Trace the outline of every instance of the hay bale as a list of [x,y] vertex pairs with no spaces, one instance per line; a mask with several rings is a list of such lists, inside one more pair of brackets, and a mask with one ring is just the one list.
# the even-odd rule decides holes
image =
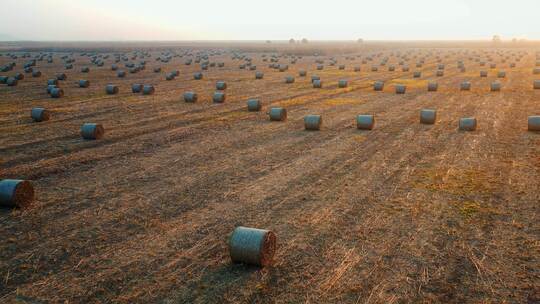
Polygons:
[[308,73],[304,70],[299,70],[299,76],[301,77],[305,77],[307,74]]
[[79,87],[82,88],[88,88],[90,84],[91,83],[87,80],[79,80],[78,83]]
[[184,96],[184,101],[187,102],[192,103],[197,102],[198,98],[198,95],[194,92],[190,91],[189,92],[185,92],[183,96]]
[[153,69],[154,73],[160,73],[161,71],[161,67],[156,67]]
[[361,67],[359,66],[355,66],[354,68],[354,72],[360,72],[361,71]]
[[382,81],[376,81],[373,86],[374,87],[374,91],[383,91],[384,87],[384,82]]
[[313,88],[322,88],[323,83],[322,82],[321,80],[314,80],[313,83]]
[[533,89],[540,89],[540,80],[534,80],[533,85]]
[[216,103],[221,103],[225,102],[226,97],[224,92],[215,92],[213,95],[213,102]]
[[408,66],[404,66],[403,68],[402,66],[402,72],[409,72],[410,68]]
[[536,115],[538,116],[529,116],[528,119],[528,130],[531,131],[540,131],[540,115]]
[[264,75],[264,73],[260,71],[257,71],[255,74],[255,79],[263,79]]
[[236,227],[229,239],[229,251],[231,259],[234,263],[242,263],[264,267],[272,264],[274,255],[276,250],[276,236],[272,231],[245,227],[240,227]]
[[502,84],[498,81],[496,81],[491,83],[490,88],[492,92],[497,92],[501,90]]
[[398,94],[405,94],[406,90],[406,86],[401,84],[396,84],[395,87],[395,93]]
[[114,95],[118,93],[119,91],[119,87],[115,85],[111,84],[107,84],[105,89],[106,93],[110,95]]
[[295,78],[292,76],[286,76],[285,79],[285,83],[289,83],[287,84],[293,83],[295,82]]
[[135,83],[136,84],[132,84],[132,93],[141,93],[143,86],[143,84]]
[[6,81],[7,86],[17,86],[18,82],[18,80],[16,78],[12,77],[8,77],[8,79]]
[[304,118],[305,131],[306,130],[314,130],[312,131],[320,130],[320,129],[322,122],[322,116],[320,115],[306,115]]
[[90,140],[94,140],[101,139],[104,135],[105,131],[102,125],[101,124],[93,123],[84,123],[81,128],[81,135],[83,139]]
[[28,206],[33,201],[34,197],[34,191],[32,183],[30,181],[22,180],[9,179],[5,179],[0,181],[0,206],[5,207],[14,208],[12,207],[22,208]]
[[216,89],[219,90],[225,90],[227,87],[227,85],[225,81],[220,81],[216,82]]
[[377,72],[378,71],[378,67],[376,66],[372,66],[371,69],[372,72]]
[[436,110],[432,109],[422,109],[420,112],[420,123],[425,124],[434,124],[436,120]]
[[285,108],[279,107],[273,107],[275,108],[270,108],[269,113],[269,117],[271,121],[282,121],[286,120],[287,116],[287,112]]
[[348,85],[348,80],[344,79],[342,79],[338,81],[338,87],[341,88],[346,88]]
[[461,118],[459,122],[459,130],[464,131],[475,131],[477,126],[477,123],[476,118]]
[[203,79],[203,73],[201,72],[198,72],[194,73],[194,78],[195,80],[199,80]]
[[166,76],[166,80],[169,81],[174,80],[176,76],[177,75],[173,72],[169,73]]
[[32,73],[32,77],[37,78],[42,76],[42,75],[41,71],[38,70],[34,70]]
[[416,78],[420,78],[421,76],[421,72],[420,71],[416,71],[413,73],[413,77]]
[[67,75],[64,73],[60,73],[56,75],[56,79],[62,81],[68,80],[67,79]]
[[250,99],[247,101],[247,105],[248,111],[252,112],[256,112],[261,110],[262,106],[262,104],[260,100],[258,99]]
[[16,73],[14,76],[15,79],[19,80],[23,80],[24,78],[24,74],[20,73]]
[[311,77],[311,81],[312,83],[317,80],[320,80],[320,77],[316,75],[312,75]]
[[116,64],[112,64],[111,66],[111,70],[114,71],[118,70],[118,66]]
[[374,126],[375,121],[374,120],[374,115],[364,114],[360,115],[357,115],[356,119],[357,129],[368,130],[372,130]]
[[36,122],[48,121],[50,118],[50,112],[43,108],[37,107],[31,109],[31,118]]
[[465,81],[461,83],[460,88],[463,91],[469,91],[471,88],[471,83],[467,81]]
[[438,90],[438,83],[436,82],[428,82],[428,85],[427,90],[430,92],[434,92]]
[[484,70],[483,70],[481,71],[480,72],[480,77],[487,77],[488,75],[488,71]]
[[506,76],[506,72],[502,70],[498,71],[497,77],[500,78],[505,78]]
[[87,67],[83,67],[82,69],[81,67],[81,72],[84,73],[89,73],[90,71],[91,70]]
[[323,70],[324,66],[322,64],[318,64],[320,65],[317,65],[317,70]]
[[436,77],[440,77],[444,76],[444,71],[442,70],[437,70],[436,75]]
[[5,84],[7,83],[8,77],[6,76],[0,76],[0,84]]
[[533,71],[534,76],[535,75],[540,74],[540,68],[534,68]]
[[151,95],[155,93],[155,87],[152,85],[144,85],[142,91],[143,95]]
[[395,66],[394,65],[390,65],[388,68],[388,71],[393,72],[395,71]]
[[58,84],[58,80],[56,79],[50,79],[47,81],[47,85],[52,85],[57,86]]
[[50,89],[50,96],[53,98],[60,98],[64,96],[64,92],[63,89],[56,87]]
[[126,72],[122,70],[121,70],[117,72],[117,77],[120,78],[124,78],[126,76]]

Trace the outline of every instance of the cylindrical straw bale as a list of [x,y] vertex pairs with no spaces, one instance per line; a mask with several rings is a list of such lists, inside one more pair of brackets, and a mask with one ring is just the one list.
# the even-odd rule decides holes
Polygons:
[[196,93],[191,91],[189,92],[185,92],[184,95],[184,101],[192,103],[197,102],[198,97]]
[[314,80],[313,83],[313,87],[316,88],[322,88],[322,81],[320,80]]
[[304,121],[305,129],[308,130],[320,130],[320,129],[322,122],[322,116],[320,115],[307,115],[304,117]]
[[461,118],[459,122],[459,130],[466,131],[472,131],[476,130],[477,125],[477,121],[476,118]]
[[274,107],[276,108],[271,108],[269,111],[269,117],[271,121],[282,121],[286,120],[287,116],[287,112],[285,108],[279,107]]
[[229,252],[232,261],[236,263],[242,263],[264,267],[272,264],[273,259],[276,249],[276,236],[272,231],[253,228],[243,227],[236,227],[229,240]]
[[217,83],[216,81],[216,89],[219,90],[224,90],[228,87],[227,86],[226,82],[222,81],[218,81]]
[[28,206],[34,199],[34,191],[32,183],[29,181],[23,180],[9,179],[5,179],[0,181],[0,206],[7,207],[18,207],[20,208]]
[[374,119],[374,115],[364,114],[362,115],[357,115],[356,120],[357,125],[357,129],[368,130],[372,130],[374,126],[375,121]]
[[436,82],[429,82],[428,85],[428,91],[433,92],[438,90],[438,83]]
[[118,94],[119,90],[118,86],[112,84],[108,84],[107,86],[106,84],[106,93],[110,95]]
[[471,88],[471,83],[467,81],[465,81],[461,83],[460,88],[463,91],[469,91]]
[[406,86],[404,85],[398,84],[395,86],[395,90],[396,94],[405,94],[406,90]]
[[143,95],[150,95],[154,94],[155,90],[155,87],[152,85],[144,85],[142,91]]
[[143,86],[143,84],[137,83],[133,84],[132,85],[132,93],[141,93]]
[[53,98],[60,98],[64,96],[64,92],[63,89],[56,87],[55,88],[51,88],[50,92],[50,96]]
[[258,99],[256,99],[252,98],[254,99],[250,99],[247,101],[247,105],[248,111],[255,112],[260,111],[262,107],[262,104],[260,100]]
[[346,88],[348,85],[348,81],[346,79],[342,79],[338,81],[338,87],[341,88]]
[[422,109],[420,112],[420,123],[425,124],[434,124],[436,120],[436,110],[432,109]]
[[78,83],[79,87],[84,88],[88,88],[90,84],[91,83],[87,80],[79,80]]
[[101,124],[93,123],[84,123],[81,128],[81,136],[85,139],[90,140],[94,140],[102,138],[104,135],[105,131],[102,125]]
[[48,121],[50,119],[50,115],[49,111],[43,108],[37,107],[36,108],[32,108],[31,113],[31,118],[36,122]]
[[535,115],[537,116],[529,116],[528,119],[528,130],[531,131],[540,131],[540,115]]
[[226,97],[224,92],[215,92],[213,95],[213,102],[216,103],[221,103],[225,102]]

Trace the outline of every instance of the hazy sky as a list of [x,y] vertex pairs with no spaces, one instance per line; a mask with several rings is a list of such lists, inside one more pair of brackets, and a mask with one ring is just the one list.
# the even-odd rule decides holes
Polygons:
[[384,0],[380,1],[348,0],[333,1],[277,0],[270,1],[236,0],[207,1],[203,0],[148,0],[0,0],[2,11],[2,26],[0,30],[0,39],[39,40],[217,40],[283,40],[291,38],[306,38],[314,40],[387,39],[488,39],[496,33],[506,39],[516,38],[540,39],[540,0]]

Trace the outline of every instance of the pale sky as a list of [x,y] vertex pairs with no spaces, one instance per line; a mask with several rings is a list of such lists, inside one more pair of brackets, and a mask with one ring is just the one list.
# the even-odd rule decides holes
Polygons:
[[503,39],[519,38],[540,39],[540,0],[371,0],[308,1],[304,0],[275,0],[271,1],[239,0],[208,1],[204,0],[151,0],[0,0],[2,26],[0,30],[0,40],[88,40],[92,41],[131,40],[281,40],[306,38],[312,40],[355,40],[360,37],[369,40],[439,40],[488,39],[495,34],[501,35]]

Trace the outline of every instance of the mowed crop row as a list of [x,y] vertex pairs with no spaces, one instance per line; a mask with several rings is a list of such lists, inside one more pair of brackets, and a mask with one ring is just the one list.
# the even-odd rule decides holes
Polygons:
[[[91,65],[89,56],[74,55],[73,69],[66,71],[60,53],[53,54],[53,64],[38,63],[41,78],[26,77],[12,88],[0,84],[2,178],[29,179],[34,184],[36,197],[31,207],[3,212],[0,230],[10,238],[1,245],[3,298],[85,302],[96,298],[104,302],[244,302],[248,301],[306,302],[387,302],[427,298],[433,301],[508,299],[520,302],[536,298],[538,278],[533,270],[538,264],[537,222],[540,135],[528,131],[528,116],[539,115],[538,93],[533,89],[536,54],[531,50],[407,49],[334,56],[276,56],[220,50],[208,59],[225,65],[202,69],[195,57],[216,51],[172,50],[185,55],[161,62],[154,59],[164,53],[149,51],[144,70],[119,78],[111,68],[115,57],[111,53],[102,67]],[[237,225],[269,229],[278,237],[273,266],[260,269],[230,263],[227,238]],[[105,136],[92,142],[81,138],[80,127],[87,122],[103,124]],[[48,79],[65,72],[68,79],[59,83],[65,95],[52,99],[46,92]],[[304,132],[304,116],[316,114],[324,119],[319,132]],[[376,122],[372,131],[356,130],[358,114],[373,114]],[[458,120],[472,116],[479,122],[475,132],[458,132]],[[29,111],[37,106],[48,109],[51,116],[47,121],[33,123]],[[217,81],[227,82],[225,103],[212,103]],[[437,109],[435,124],[420,124],[421,109]],[[267,111],[279,107],[287,110],[287,120],[270,122]],[[131,92],[133,83],[153,85],[156,91],[149,96]],[[245,102],[256,97],[263,111],[249,112]],[[184,93],[190,91],[199,95],[196,103],[184,103]],[[289,67],[283,72],[269,66],[270,57]],[[120,92],[110,96],[104,91],[107,84],[116,84]],[[490,92],[490,84],[498,79],[502,83],[501,92]],[[249,57],[256,70],[238,68]],[[320,76],[322,88],[313,88],[311,76]],[[406,94],[395,94],[394,85],[406,85]],[[383,92],[373,90],[375,81],[385,81]],[[17,58],[14,70],[21,69],[27,58]],[[169,81],[164,78],[172,70],[179,70],[178,76]],[[459,90],[465,80],[473,83],[470,91]],[[89,88],[79,88],[78,79],[89,80]],[[428,83],[437,81],[438,91],[428,91]],[[435,76],[440,64],[445,64],[443,76]],[[0,65],[15,60],[2,55]],[[485,67],[474,60],[489,57]],[[337,82],[346,78],[348,86],[340,88]],[[496,76],[501,68],[507,73],[503,79]],[[199,71],[204,75],[200,81],[192,77]],[[480,77],[480,70],[488,69],[488,77]],[[285,76],[294,76],[294,83],[286,83]],[[255,79],[256,71],[265,73],[262,79]],[[462,59],[465,71],[455,64]]]

